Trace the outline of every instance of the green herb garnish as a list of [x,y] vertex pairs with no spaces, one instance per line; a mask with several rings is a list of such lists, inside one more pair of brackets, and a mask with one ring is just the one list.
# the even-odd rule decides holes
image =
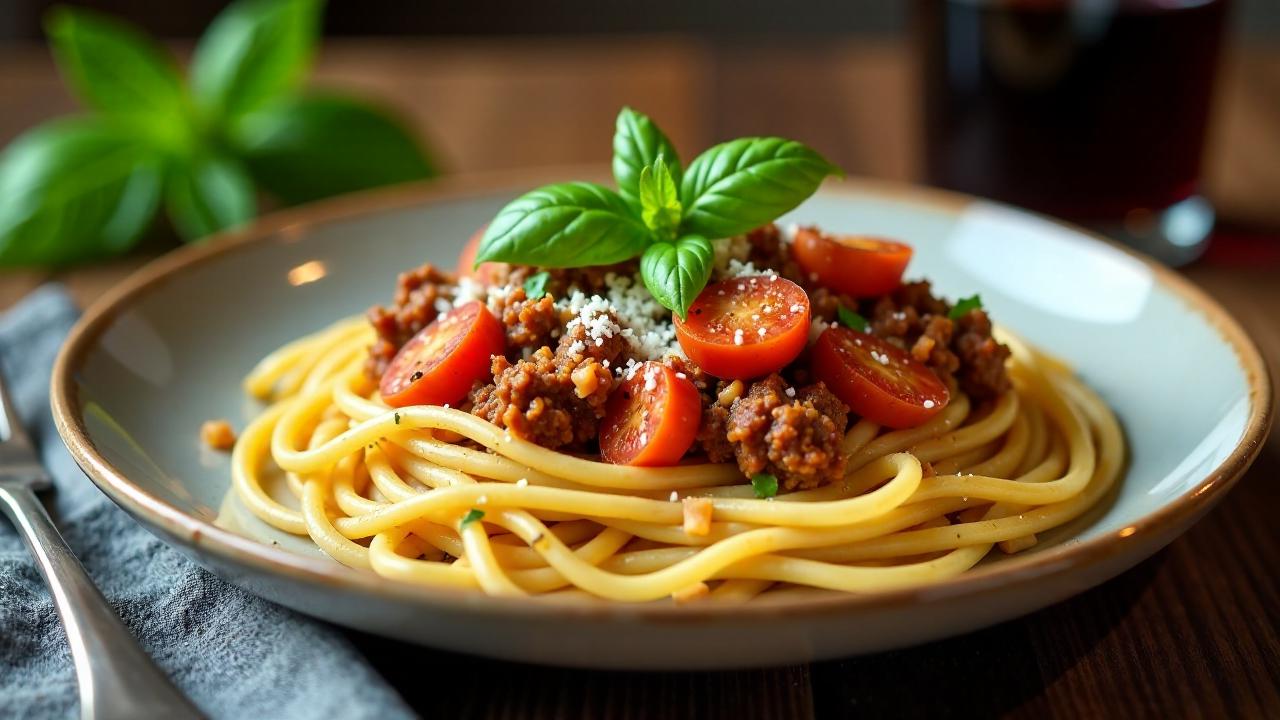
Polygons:
[[766,473],[759,473],[751,476],[751,483],[755,496],[762,499],[774,497],[778,491],[778,480],[774,475]]
[[198,43],[186,74],[170,51],[132,25],[87,8],[57,7],[46,16],[46,32],[60,72],[87,112],[72,119],[57,119],[21,135],[0,159],[0,265],[54,265],[102,258],[127,251],[151,226],[162,205],[179,235],[189,240],[248,222],[256,213],[260,190],[287,205],[330,195],[434,175],[432,164],[402,122],[378,107],[344,96],[301,91],[318,43],[323,0],[237,0],[220,12]]
[[472,508],[465,514],[460,522],[459,527],[464,528],[474,522],[476,522],[484,518],[485,512],[478,509]]
[[972,311],[983,307],[980,295],[976,294],[975,295],[959,300],[951,309],[948,313],[948,318],[952,320],[957,320],[963,317]]
[[673,145],[650,118],[625,107],[618,116],[614,138],[613,170],[618,192],[594,183],[572,182],[540,187],[511,202],[491,221],[476,256],[476,264],[494,261],[549,267],[579,267],[615,263],[641,256],[641,278],[655,299],[682,318],[710,277],[713,253],[711,241],[751,231],[794,208],[815,191],[826,176],[842,172],[807,145],[779,138],[742,138],[711,147],[683,170]]
[[397,425],[401,424],[400,423],[400,415],[397,411],[394,414],[394,423]]
[[539,299],[545,296],[550,276],[549,272],[543,271],[530,276],[524,282],[522,285],[527,299]]
[[852,329],[862,332],[867,332],[869,325],[868,320],[852,309],[844,305],[838,306],[838,315],[840,324]]

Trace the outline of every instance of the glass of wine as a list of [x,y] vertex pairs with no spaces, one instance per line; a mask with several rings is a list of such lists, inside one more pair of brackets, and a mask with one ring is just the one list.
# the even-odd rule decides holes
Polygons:
[[1213,225],[1213,209],[1199,193],[1201,157],[1228,0],[917,0],[915,21],[920,47],[924,94],[925,172],[929,183],[1007,202],[1090,225],[1174,265],[1191,261],[1203,250]]

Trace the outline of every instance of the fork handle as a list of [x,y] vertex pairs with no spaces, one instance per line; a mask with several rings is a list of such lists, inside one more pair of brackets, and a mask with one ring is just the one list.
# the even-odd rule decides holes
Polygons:
[[79,685],[82,720],[114,720],[118,718],[201,718],[200,713],[170,682],[154,664],[111,608],[61,536],[33,491],[26,487],[0,486],[0,505],[24,537],[49,588],[67,637]]

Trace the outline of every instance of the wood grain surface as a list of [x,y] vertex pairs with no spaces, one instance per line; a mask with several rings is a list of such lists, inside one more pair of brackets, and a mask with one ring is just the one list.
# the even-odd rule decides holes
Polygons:
[[[1245,478],[1213,512],[1163,552],[1104,586],[1025,618],[951,640],[865,658],[746,672],[646,674],[579,671],[518,665],[435,652],[358,634],[353,639],[424,717],[537,718],[661,718],[960,717],[1280,717],[1280,441],[1274,437]],[[607,160],[613,116],[621,104],[635,105],[658,118],[679,148],[691,150],[734,135],[765,133],[795,136],[819,148],[852,173],[908,180],[918,176],[917,114],[911,57],[903,46],[830,39],[708,44],[681,36],[560,40],[343,41],[327,45],[316,83],[348,87],[395,104],[434,144],[449,170],[464,171]],[[1206,186],[1224,221],[1207,258],[1183,271],[1237,315],[1267,356],[1275,377],[1280,372],[1280,50],[1234,46],[1225,57],[1206,168]],[[7,48],[0,58],[0,143],[42,119],[74,109],[42,48]],[[140,254],[110,263],[55,272],[0,271],[0,310],[50,278],[65,283],[81,303],[88,303],[169,242],[162,233]]]

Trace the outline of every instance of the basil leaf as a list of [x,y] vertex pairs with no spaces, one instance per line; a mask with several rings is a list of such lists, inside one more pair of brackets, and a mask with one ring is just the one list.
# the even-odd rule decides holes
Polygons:
[[85,9],[58,7],[50,14],[47,21],[47,31],[58,66],[67,82],[85,104],[104,113],[124,118],[156,135],[172,138],[186,128],[185,114],[186,100],[179,71],[173,57],[157,43],[134,27],[99,13]]
[[756,497],[762,499],[776,497],[779,487],[778,480],[774,475],[766,473],[759,473],[751,476],[751,483],[753,491]]
[[643,253],[640,265],[642,279],[649,292],[665,307],[676,313],[681,319],[685,318],[689,307],[706,285],[712,270],[714,252],[710,241],[700,236],[686,236],[675,242],[656,242]]
[[545,296],[547,292],[547,287],[550,277],[548,272],[544,271],[535,274],[527,278],[522,285],[527,299],[539,299]]
[[839,174],[840,170],[813,150],[800,143],[779,138],[739,138],[710,148],[691,163],[684,176],[681,189],[681,200],[685,211],[681,232],[700,234],[713,239],[745,233],[775,219],[798,205],[816,191],[826,175]]
[[617,117],[614,137],[612,166],[619,193],[637,215],[641,210],[639,183],[643,169],[654,164],[660,155],[664,158],[675,184],[679,186],[681,179],[681,168],[677,152],[667,137],[650,118],[628,107],[624,107]]
[[120,126],[97,119],[71,119],[45,124],[17,138],[0,157],[0,265],[53,265],[117,255],[132,246],[153,219],[160,195],[163,162],[144,139]]
[[954,321],[963,317],[972,311],[983,307],[979,293],[970,297],[961,299],[952,307],[948,313],[948,318]]
[[239,0],[230,5],[216,17],[198,43],[191,66],[192,89],[200,107],[214,117],[232,117],[254,110],[298,84],[306,74],[315,49],[322,5],[321,0]]
[[435,174],[435,167],[402,122],[377,106],[348,98],[329,95],[290,98],[272,103],[237,120],[231,131],[233,145],[261,186],[287,203],[299,203],[339,194],[430,177]]
[[863,332],[867,332],[869,327],[868,320],[858,313],[845,305],[840,305],[838,308],[838,317],[841,324],[849,328]]
[[648,227],[663,236],[673,238],[680,222],[682,209],[679,199],[677,187],[665,163],[663,155],[659,154],[653,165],[644,168],[641,173],[639,187],[641,206],[641,218]]
[[203,155],[190,160],[175,168],[166,182],[166,204],[175,228],[188,240],[196,239],[243,224],[252,218],[256,210],[253,183],[244,168],[232,158],[215,155]]
[[465,514],[460,522],[459,527],[463,528],[482,519],[485,515],[484,511],[478,509],[472,508]]
[[516,263],[547,267],[578,267],[616,263],[639,255],[651,240],[650,231],[630,211],[623,199],[608,189],[595,183],[572,182],[545,186],[521,196],[502,209],[488,227],[476,255],[476,264],[489,261]]

